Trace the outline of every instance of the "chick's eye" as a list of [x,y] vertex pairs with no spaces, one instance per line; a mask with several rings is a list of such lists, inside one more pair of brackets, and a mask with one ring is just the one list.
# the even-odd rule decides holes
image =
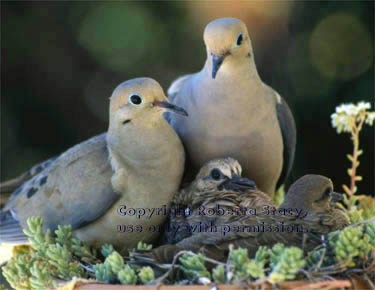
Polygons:
[[130,96],[129,99],[130,103],[134,104],[135,105],[140,105],[142,102],[142,98],[138,95],[134,94]]
[[330,196],[332,191],[331,188],[326,188],[328,189],[325,189],[323,193],[316,201],[320,201],[325,200]]
[[243,36],[241,32],[240,32],[238,36],[236,41],[236,45],[239,46],[241,45],[243,40]]
[[331,188],[327,188],[324,192],[323,196],[326,197],[330,196],[330,195],[332,191],[332,189]]
[[211,174],[210,174],[213,179],[215,180],[219,180],[221,176],[221,171],[219,169],[215,168],[211,171]]

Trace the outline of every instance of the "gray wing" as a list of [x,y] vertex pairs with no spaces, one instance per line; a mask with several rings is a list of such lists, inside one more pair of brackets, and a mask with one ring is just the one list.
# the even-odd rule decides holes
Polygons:
[[16,190],[24,183],[28,180],[42,171],[53,163],[53,161],[57,159],[57,156],[56,156],[34,166],[30,169],[23,173],[19,176],[10,180],[0,183],[0,194],[3,195],[10,194],[14,192]]
[[282,171],[277,184],[277,188],[285,182],[289,175],[291,171],[294,159],[296,146],[296,135],[297,137],[295,121],[291,111],[288,105],[283,98],[280,97],[278,102],[276,106],[277,115],[282,135],[283,143],[284,147],[283,156],[283,166]]
[[56,229],[58,225],[64,225],[71,224],[73,230],[81,227],[95,220],[104,214],[118,199],[120,195],[112,190],[111,179],[113,172],[108,159],[108,153],[106,145],[106,135],[102,134],[75,146],[58,157],[53,163],[31,179],[22,185],[20,189],[15,192],[14,195],[5,206],[4,211],[10,211],[15,219],[18,220],[22,227],[25,227],[27,218],[31,216],[40,216],[45,220],[44,228],[52,230]]

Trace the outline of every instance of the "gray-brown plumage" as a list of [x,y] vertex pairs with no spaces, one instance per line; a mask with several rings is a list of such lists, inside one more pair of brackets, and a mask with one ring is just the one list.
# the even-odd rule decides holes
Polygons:
[[[24,239],[21,227],[25,227],[27,218],[31,216],[40,216],[45,220],[44,229],[54,230],[59,225],[71,224],[75,236],[91,245],[99,246],[105,243],[111,243],[120,251],[125,252],[130,247],[135,247],[139,240],[152,241],[158,234],[145,230],[151,225],[160,225],[166,216],[160,215],[140,219],[133,215],[121,215],[118,211],[120,207],[133,208],[156,208],[168,205],[179,187],[184,167],[184,150],[178,136],[164,119],[163,114],[166,110],[187,115],[183,109],[168,103],[163,91],[157,82],[148,78],[138,78],[123,83],[115,89],[110,100],[110,119],[108,132],[90,139],[73,147],[42,167],[42,171],[24,182],[14,193],[1,213],[1,242],[14,242]],[[143,225],[146,229],[140,232],[118,232],[118,225],[125,226]]]
[[[225,235],[221,232],[203,232],[186,238],[173,245],[165,245],[155,249],[149,256],[150,259],[159,263],[168,263],[172,261],[175,254],[182,250],[200,251],[212,258],[225,261],[229,247],[232,243],[235,248],[240,247],[248,249],[250,256],[254,255],[260,246],[272,246],[279,242],[289,245],[302,246],[304,234],[310,234],[318,235],[341,229],[349,224],[349,220],[344,211],[334,207],[333,203],[340,195],[334,192],[331,180],[323,176],[317,175],[306,175],[295,182],[291,187],[284,202],[277,210],[271,207],[264,210],[256,216],[241,215],[237,217],[230,216],[220,220],[223,226],[231,227],[231,231],[227,231]],[[253,199],[260,195],[252,196],[248,193],[252,190],[239,193],[236,198],[226,200],[227,207],[236,206],[238,198]],[[310,238],[304,245],[306,249],[310,250],[319,242]],[[284,215],[284,209],[295,209],[288,214],[287,210]],[[217,195],[222,194],[217,191]],[[251,204],[251,200],[246,202]],[[275,210],[274,214],[270,213]]]
[[171,207],[175,209],[174,214],[170,216],[169,229],[171,229],[164,234],[166,243],[176,243],[188,237],[192,236],[199,239],[200,230],[210,231],[210,225],[222,225],[233,222],[232,220],[243,214],[240,210],[247,209],[253,209],[262,210],[265,205],[273,206],[273,202],[269,196],[260,191],[256,190],[256,186],[254,182],[248,179],[241,177],[242,169],[238,161],[232,158],[225,158],[210,161],[201,168],[195,179],[190,185],[176,193],[172,203]]
[[253,180],[263,192],[273,195],[277,186],[283,184],[291,169],[294,157],[296,142],[296,130],[293,116],[286,102],[275,90],[263,83],[258,74],[254,60],[254,56],[249,34],[245,25],[241,20],[230,18],[216,19],[207,25],[204,32],[204,40],[207,51],[207,60],[202,70],[197,73],[183,76],[174,81],[168,91],[169,100],[173,103],[187,109],[190,115],[189,121],[174,115],[168,117],[169,122],[179,135],[185,147],[187,154],[188,170],[185,174],[189,182],[204,164],[210,160],[230,156],[238,160],[243,167],[243,176]]

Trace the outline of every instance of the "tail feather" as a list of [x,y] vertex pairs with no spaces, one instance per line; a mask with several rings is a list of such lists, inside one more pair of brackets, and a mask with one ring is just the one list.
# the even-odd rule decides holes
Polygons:
[[27,237],[23,232],[23,230],[18,221],[13,217],[9,211],[0,211],[0,244],[21,244],[29,242]]
[[19,176],[10,180],[0,183],[0,193],[1,195],[6,194],[10,194],[12,193],[26,181],[31,178],[30,170],[26,172],[25,172]]

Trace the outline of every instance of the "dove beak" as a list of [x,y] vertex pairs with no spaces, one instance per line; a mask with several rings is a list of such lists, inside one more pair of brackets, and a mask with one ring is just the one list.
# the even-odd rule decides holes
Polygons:
[[339,201],[343,201],[344,199],[342,194],[340,193],[335,192],[331,192],[330,195],[332,199],[332,200],[337,202]]
[[255,190],[256,188],[255,182],[246,178],[244,178],[240,176],[233,176],[232,178],[227,180],[223,182],[222,187],[223,185],[224,189],[236,191],[240,191],[246,189]]
[[170,103],[166,101],[162,101],[158,102],[153,102],[153,105],[159,107],[163,108],[168,111],[179,114],[186,116],[188,116],[188,114],[184,109],[180,107]]
[[212,77],[214,80],[219,69],[223,62],[226,55],[217,56],[212,54]]

